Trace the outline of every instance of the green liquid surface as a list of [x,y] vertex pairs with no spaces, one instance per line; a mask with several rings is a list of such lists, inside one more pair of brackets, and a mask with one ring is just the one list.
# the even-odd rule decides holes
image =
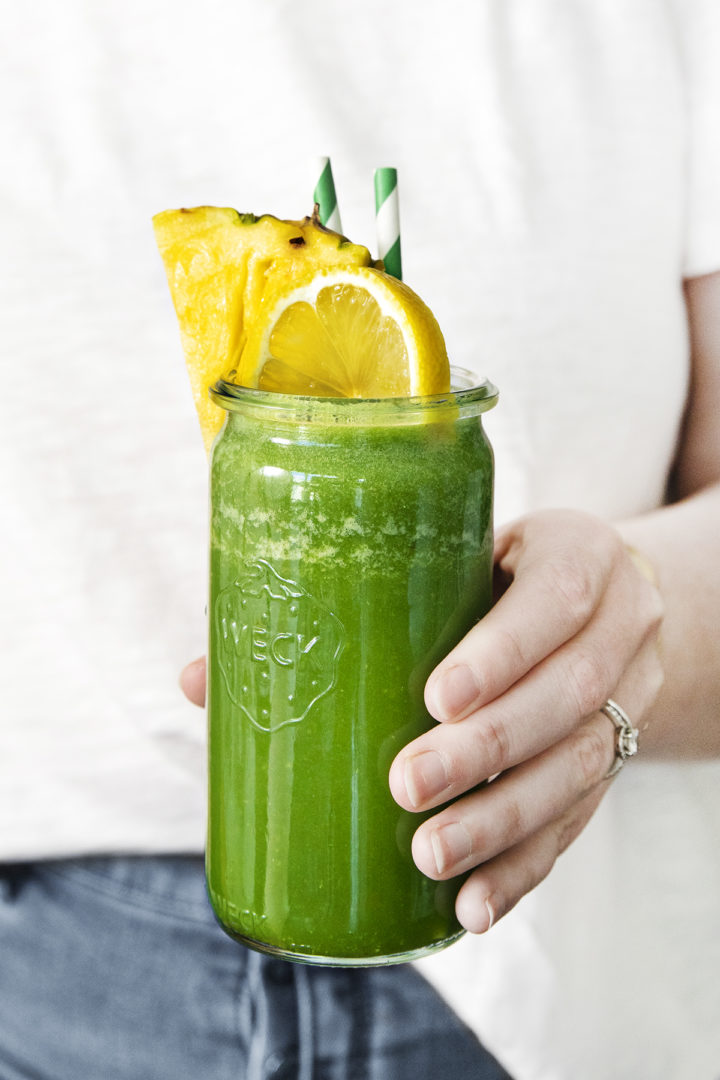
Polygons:
[[207,866],[209,893],[217,915],[228,932],[251,945],[307,962],[358,964],[392,962],[442,946],[462,932],[453,912],[459,881],[433,882],[420,873],[411,859],[410,840],[422,817],[405,812],[391,799],[388,769],[399,749],[434,724],[423,704],[424,683],[431,670],[490,606],[492,550],[492,457],[478,418],[393,426],[272,425],[232,412],[213,455],[212,476],[209,689],[209,812]]

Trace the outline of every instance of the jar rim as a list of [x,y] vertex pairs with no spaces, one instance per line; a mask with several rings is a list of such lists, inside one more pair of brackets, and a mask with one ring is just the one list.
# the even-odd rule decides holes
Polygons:
[[264,413],[269,410],[290,420],[305,419],[309,422],[320,420],[352,423],[365,418],[395,417],[398,422],[408,421],[410,415],[434,413],[450,407],[475,414],[487,411],[495,406],[499,395],[496,386],[487,379],[479,379],[477,375],[468,369],[451,366],[451,388],[449,392],[435,395],[369,398],[318,397],[285,394],[246,387],[220,378],[209,390],[210,396],[215,403],[229,412],[260,409]]

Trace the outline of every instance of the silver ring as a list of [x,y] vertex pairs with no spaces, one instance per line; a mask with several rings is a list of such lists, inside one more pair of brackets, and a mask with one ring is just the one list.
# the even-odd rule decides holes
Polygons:
[[639,730],[634,728],[629,718],[623,709],[613,700],[609,699],[599,710],[611,720],[615,728],[615,758],[612,766],[606,775],[605,779],[609,779],[615,776],[622,767],[627,759],[635,755],[638,751],[639,737]]

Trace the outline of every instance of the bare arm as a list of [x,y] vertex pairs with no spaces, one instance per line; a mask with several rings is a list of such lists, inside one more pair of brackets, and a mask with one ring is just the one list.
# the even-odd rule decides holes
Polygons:
[[686,284],[692,351],[692,376],[689,403],[673,479],[673,494],[679,499],[673,505],[620,526],[621,534],[649,557],[657,572],[665,607],[661,648],[666,683],[648,719],[649,727],[643,748],[665,756],[717,755],[720,751],[720,272],[690,281]]

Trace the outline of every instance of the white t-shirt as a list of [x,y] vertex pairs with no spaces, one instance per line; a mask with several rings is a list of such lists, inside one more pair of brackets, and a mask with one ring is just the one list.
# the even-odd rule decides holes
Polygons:
[[[0,492],[6,549],[0,567],[3,720],[0,726],[0,858],[17,859],[105,852],[200,852],[204,833],[204,723],[176,688],[179,669],[204,650],[206,465],[150,216],[165,207],[208,203],[296,217],[310,210],[314,156],[331,153],[345,231],[374,248],[372,169],[390,163],[400,170],[404,275],[440,318],[454,360],[494,379],[502,402],[486,422],[497,452],[497,520],[549,504],[581,507],[613,520],[660,504],[688,387],[687,336],[680,278],[720,269],[720,156],[717,137],[720,6],[712,0],[367,0],[355,6],[324,0],[205,0],[204,4],[159,0],[37,0],[5,7],[0,53],[3,166],[0,171],[2,354]],[[714,1080],[720,1072],[720,765],[672,766],[637,761],[624,771],[593,821],[546,882],[484,939],[469,938],[422,967],[520,1080]]]

